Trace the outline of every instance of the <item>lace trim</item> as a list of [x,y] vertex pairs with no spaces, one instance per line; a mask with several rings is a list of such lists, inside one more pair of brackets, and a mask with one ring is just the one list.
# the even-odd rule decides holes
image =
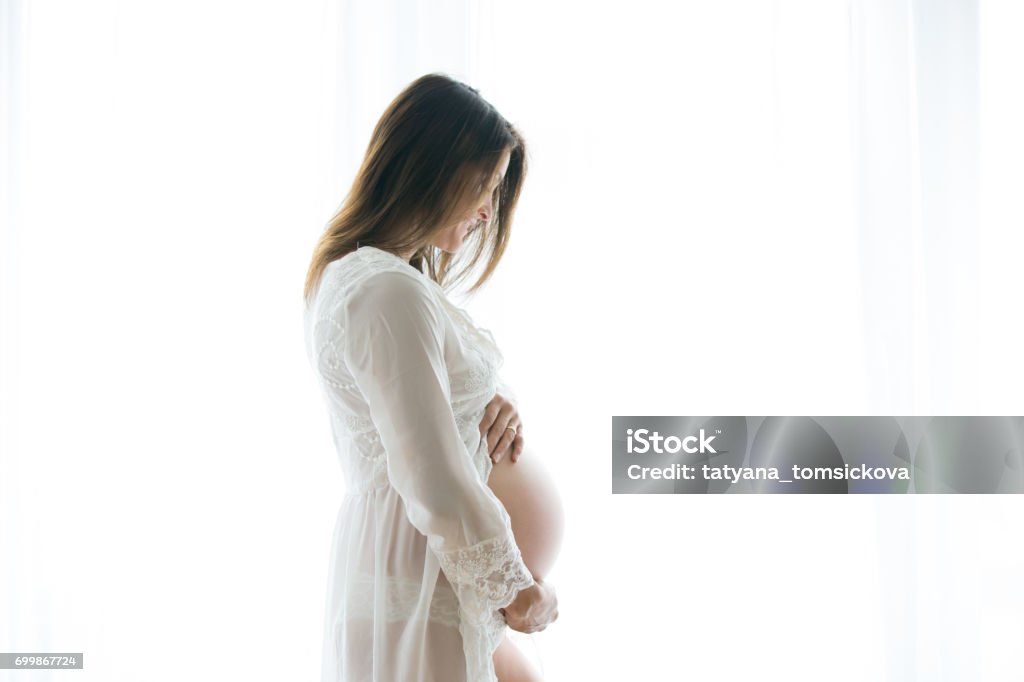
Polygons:
[[[385,601],[383,611],[386,622],[407,621],[418,617],[423,618],[422,610],[418,608],[422,589],[420,581],[388,577],[383,579],[383,585],[378,585],[372,575],[361,574],[353,578],[348,596],[346,616],[353,618],[373,620],[375,616],[375,595],[382,593]],[[435,589],[429,608],[428,619],[455,628],[459,627],[460,623],[458,602],[454,592],[439,587]]]
[[463,651],[466,655],[466,679],[472,682],[492,682],[496,679],[494,654],[504,635],[506,627],[505,618],[498,609],[509,605],[517,593],[536,583],[524,564],[510,527],[505,536],[485,541],[464,549],[451,552],[438,553],[441,568],[458,596],[461,619],[458,630],[462,635]]
[[510,604],[519,591],[533,585],[535,581],[523,562],[520,551],[514,540],[510,527],[506,526],[505,535],[478,543],[470,547],[448,552],[436,552],[441,568],[458,597],[461,621],[459,626],[467,663],[467,679],[471,682],[492,682],[496,679],[493,664],[493,655],[507,626],[504,617],[498,610]]
[[474,624],[482,625],[491,622],[493,614],[510,603],[519,591],[534,584],[534,580],[525,565],[509,528],[504,535],[480,542],[470,547],[448,552],[436,552],[443,571],[459,597],[465,617]]

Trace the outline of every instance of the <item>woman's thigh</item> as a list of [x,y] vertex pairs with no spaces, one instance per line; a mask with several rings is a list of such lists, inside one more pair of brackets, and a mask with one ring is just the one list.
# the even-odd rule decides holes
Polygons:
[[506,634],[502,639],[493,656],[496,675],[499,682],[543,682],[543,679],[526,657],[510,639]]

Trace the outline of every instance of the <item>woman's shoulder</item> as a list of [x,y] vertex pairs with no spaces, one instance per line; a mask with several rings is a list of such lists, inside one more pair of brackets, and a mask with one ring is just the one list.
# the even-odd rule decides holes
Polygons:
[[364,246],[329,263],[325,270],[318,295],[320,310],[335,312],[349,305],[355,300],[373,299],[375,303],[381,304],[411,298],[416,298],[433,301],[436,287],[429,277],[398,256],[374,247]]

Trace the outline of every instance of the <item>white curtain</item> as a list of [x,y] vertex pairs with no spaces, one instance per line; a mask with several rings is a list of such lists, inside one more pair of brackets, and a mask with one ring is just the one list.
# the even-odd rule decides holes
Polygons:
[[[1008,162],[1008,144],[1019,153],[1018,134],[1004,124],[1004,106],[1019,109],[1019,96],[1006,97],[1020,53],[1011,56],[1005,30],[1021,21],[1020,9],[1009,3],[937,0],[892,3],[861,0],[850,4],[851,99],[866,350],[872,414],[1001,414],[1014,408],[1007,392],[1020,374],[1020,362],[999,337],[1021,338],[1020,317],[1008,312],[1020,283],[998,271],[997,263],[1021,247],[1020,210],[1008,204],[1004,172],[1019,175]],[[877,498],[875,504],[886,679],[1013,679],[1023,668],[1007,647],[1008,638],[1021,636],[1024,590],[1014,576],[1022,565],[1018,499],[970,496],[911,499]]]
[[27,627],[32,621],[33,594],[27,590],[24,578],[32,573],[34,552],[30,532],[21,515],[17,445],[19,439],[16,396],[18,391],[17,342],[13,330],[17,324],[18,282],[16,260],[17,237],[15,227],[20,219],[20,203],[21,175],[17,172],[24,163],[24,147],[17,132],[23,130],[25,123],[24,37],[27,17],[21,2],[5,2],[0,7],[0,39],[4,48],[0,54],[0,164],[0,217],[3,227],[0,244],[0,541],[6,549],[0,552],[0,627],[2,647],[12,643],[7,634]]
[[857,202],[871,406],[879,413],[966,414],[977,401],[977,285],[979,114],[979,34],[977,2],[961,0],[895,3],[866,0],[851,4],[851,109],[856,155]]
[[[340,195],[331,178],[334,36],[328,3],[142,2],[3,2],[3,198],[0,335],[3,351],[0,485],[0,650],[7,652],[84,652],[83,680],[173,680],[198,675],[217,679],[314,678],[319,667],[327,547],[342,481],[329,451],[329,433],[302,346],[300,292],[312,243]],[[37,680],[61,679],[68,671],[34,671]]]
[[178,679],[198,669],[210,677],[314,678],[319,662],[327,544],[342,489],[323,409],[302,350],[299,293],[312,243],[346,192],[379,114],[399,90],[422,73],[441,70],[471,83],[527,136],[531,162],[510,251],[489,288],[464,303],[501,344],[534,450],[556,475],[566,508],[566,543],[551,578],[559,590],[561,618],[530,645],[548,678],[725,679],[820,679],[1011,680],[1022,673],[1012,645],[1024,635],[1019,499],[1007,496],[808,498],[610,496],[607,431],[611,414],[1018,414],[1024,322],[1019,314],[1024,99],[1017,84],[1024,14],[1012,0],[730,0],[726,2],[293,2],[289,3],[7,0],[2,6],[2,233],[0,317],[0,651],[85,651],[85,680]]

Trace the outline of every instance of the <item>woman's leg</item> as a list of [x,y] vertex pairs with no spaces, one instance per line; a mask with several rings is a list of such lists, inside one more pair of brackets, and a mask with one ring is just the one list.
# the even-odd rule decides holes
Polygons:
[[506,634],[502,639],[493,656],[496,675],[499,682],[543,682],[543,679],[530,662]]

